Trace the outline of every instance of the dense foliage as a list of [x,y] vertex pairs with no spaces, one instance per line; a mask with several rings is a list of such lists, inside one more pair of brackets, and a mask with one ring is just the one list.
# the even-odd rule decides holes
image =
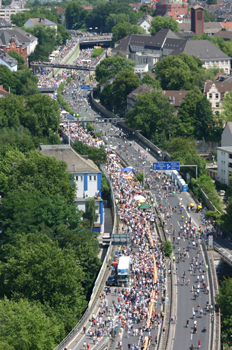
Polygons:
[[15,72],[11,72],[8,67],[4,65],[0,65],[0,85],[3,85],[3,88],[8,92],[10,88],[10,92],[14,94],[27,96],[36,94],[40,93],[37,87],[38,78],[36,76],[32,75],[31,71],[27,68],[23,69],[21,69]]
[[88,155],[89,160],[90,159],[98,166],[102,164],[106,163],[107,159],[107,153],[105,152],[105,148],[102,146],[98,148],[89,146],[85,144],[80,141],[76,141],[73,145],[73,149],[79,154],[84,155]]
[[151,23],[149,30],[151,34],[151,35],[155,35],[158,31],[164,28],[169,29],[175,32],[179,31],[179,27],[178,23],[175,19],[171,17],[167,17],[165,18],[161,16],[156,16]]
[[136,25],[133,25],[125,21],[126,22],[116,24],[112,29],[113,36],[112,43],[113,44],[117,41],[125,37],[130,34],[146,34],[146,33],[145,29],[135,24]]
[[121,71],[125,70],[129,70],[133,72],[133,69],[135,65],[136,65],[134,61],[127,59],[123,56],[119,54],[120,55],[112,56],[114,57],[109,57],[103,60],[97,65],[95,73],[96,79],[99,83],[100,84],[105,83],[108,79],[112,78]]

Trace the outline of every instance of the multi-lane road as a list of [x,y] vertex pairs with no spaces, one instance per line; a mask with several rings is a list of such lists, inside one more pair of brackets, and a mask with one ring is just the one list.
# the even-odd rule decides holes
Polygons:
[[[190,270],[190,266],[193,260],[195,265],[196,257],[200,263],[204,257],[198,241],[199,248],[192,248],[192,240],[186,238],[181,235],[180,244],[174,243],[175,267],[175,290],[174,294],[176,311],[174,316],[176,316],[173,338],[171,342],[172,350],[189,349],[192,344],[197,348],[198,344],[198,340],[200,340],[202,349],[208,349],[208,345],[210,333],[210,326],[211,316],[206,310],[206,302],[212,303],[209,299],[210,295],[205,292],[202,287],[202,283],[200,283],[200,290],[199,295],[195,301],[193,285],[197,287],[197,277],[199,274],[201,282],[201,276],[197,268],[196,273]],[[108,123],[104,123],[95,124],[95,130],[101,131],[103,135],[107,135],[109,143],[116,147],[118,152],[122,154],[124,158],[128,157],[128,161],[134,169],[142,171],[144,166],[148,166],[156,159],[133,140],[131,142],[125,141],[115,136],[110,136],[119,133]],[[193,201],[189,193],[182,193],[167,197],[168,203],[163,202],[162,207],[169,205],[173,208],[181,202],[183,205],[183,213],[180,213],[179,209],[173,213],[171,218],[167,220],[167,228],[173,228],[169,239],[173,240],[173,229],[175,229],[176,239],[180,228],[183,224],[182,219],[182,215],[189,220],[190,215],[192,219],[192,223],[198,228],[202,221],[200,214],[195,212],[188,213],[186,210],[188,204]],[[64,96],[67,101],[73,103],[72,96],[72,91],[76,83],[79,95],[82,96],[81,108],[73,106],[80,115],[88,120],[104,117],[92,109],[85,97],[87,91],[78,89],[79,81],[75,81],[74,86],[66,87],[66,93]],[[191,247],[187,254],[186,260],[177,262],[177,257],[184,247],[187,251],[187,246],[190,241]],[[157,201],[157,206],[159,204],[156,186],[153,186],[151,190]],[[207,268],[206,270],[204,261],[201,268],[205,271],[204,275],[206,284],[208,284]],[[81,349],[83,345],[82,343],[84,336],[73,349]],[[146,160],[141,159],[141,154],[138,150],[139,148],[143,153],[147,154]],[[194,326],[197,320],[197,333],[193,332]],[[185,271],[185,282],[182,284],[182,278]],[[204,310],[203,315],[201,318],[200,311],[201,307]],[[149,178],[150,173],[148,168],[145,169]],[[82,72],[81,79],[85,78],[86,74]],[[190,278],[190,284],[186,285],[187,278]],[[186,320],[189,320],[189,326],[186,327]],[[123,147],[118,146],[126,146],[127,150],[123,151]],[[125,341],[124,350],[129,341]],[[205,326],[207,331],[201,332]],[[193,310],[196,316],[193,319]]]

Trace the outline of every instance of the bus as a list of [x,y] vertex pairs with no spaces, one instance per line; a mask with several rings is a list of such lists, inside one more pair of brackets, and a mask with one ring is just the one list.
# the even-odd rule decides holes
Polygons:
[[119,262],[117,270],[117,283],[120,285],[125,285],[125,286],[129,284],[130,273],[131,267],[131,261],[130,257],[126,256],[122,256],[119,258]]

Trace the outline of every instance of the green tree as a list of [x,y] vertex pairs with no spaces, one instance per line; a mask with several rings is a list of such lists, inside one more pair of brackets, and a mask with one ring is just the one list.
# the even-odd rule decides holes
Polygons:
[[112,44],[113,43],[125,37],[130,34],[146,34],[146,33],[145,29],[137,25],[133,25],[127,22],[122,22],[124,23],[119,23],[115,25],[112,29],[113,36],[112,40]]
[[88,155],[89,160],[90,159],[98,166],[102,164],[106,163],[107,159],[107,154],[104,147],[102,146],[98,147],[100,148],[93,147],[83,144],[84,143],[80,141],[76,141],[73,145],[73,149],[79,154],[84,155]]
[[152,16],[155,16],[156,11],[148,6],[148,4],[142,4],[139,9],[139,13],[140,11],[143,15],[148,14]]
[[216,21],[216,17],[213,13],[209,12],[205,9],[204,10],[204,22],[214,22]]
[[113,83],[112,94],[113,92],[113,98],[114,108],[115,110],[120,112],[124,112],[126,108],[127,99],[127,95],[134,90],[140,85],[140,81],[138,76],[133,72],[130,70],[125,70],[118,73],[116,78]]
[[223,344],[223,347],[227,346],[231,347],[231,339],[232,317],[232,278],[224,278],[224,279],[221,283],[219,289],[219,293],[216,297],[216,301],[217,301],[221,310],[222,316],[222,324],[221,331],[222,335],[221,339]]
[[199,140],[203,137],[207,139],[210,135],[210,131],[214,126],[214,120],[212,111],[211,106],[207,99],[196,86],[193,90],[189,91],[180,106],[179,106],[177,119],[176,120],[176,135],[180,136],[191,137],[191,136]]
[[222,119],[223,117],[224,122],[232,121],[232,91],[228,91],[230,92],[226,93],[223,99],[222,103],[222,107],[224,111],[221,114]]
[[150,139],[156,144],[163,145],[164,141],[168,138],[169,134],[173,132],[174,118],[174,107],[171,105],[167,96],[163,95],[161,91],[155,91],[155,90],[150,93],[147,93],[137,96],[137,101],[133,109],[128,112],[126,121],[128,125],[132,126],[136,129],[140,129],[145,136]]
[[110,111],[114,110],[113,109],[113,102],[112,97],[113,92],[112,91],[113,85],[111,84],[106,84],[103,89],[101,93],[100,94],[100,103]]
[[103,172],[100,174],[102,175],[101,180],[101,188],[102,198],[105,200],[107,200],[109,196],[110,191],[110,187],[109,186],[106,178]]
[[156,16],[151,23],[149,30],[151,34],[151,35],[155,35],[158,31],[164,28],[171,29],[169,30],[175,31],[173,32],[179,31],[179,27],[178,23],[174,18],[170,17],[165,18],[161,16]]
[[81,213],[76,208],[74,204],[69,204],[65,198],[59,194],[51,196],[46,196],[38,195],[38,193],[32,193],[26,190],[19,190],[15,189],[14,191],[7,193],[5,197],[2,200],[3,207],[0,213],[0,219],[2,223],[1,230],[2,228],[2,238],[5,244],[9,239],[11,242],[17,240],[17,238],[22,232],[27,234],[31,232],[42,232],[47,234],[52,239],[57,239],[63,235],[64,229],[68,227],[69,230],[76,230],[80,229],[81,221]]
[[[204,175],[206,172],[206,162],[204,158],[202,158],[196,150],[181,149],[181,150],[172,153],[170,158],[174,161],[179,161],[181,165],[190,164],[197,165],[198,167],[198,176]],[[187,173],[188,172],[192,177],[196,177],[196,172],[195,168],[191,167],[184,167],[180,169],[183,173]]]
[[163,247],[165,256],[169,256],[171,255],[173,251],[173,247],[171,242],[170,241],[166,241],[163,243]]
[[203,62],[197,58],[193,56],[185,54],[186,53],[182,53],[177,56],[173,56],[169,55],[163,58],[161,62],[157,62],[154,67],[154,71],[156,75],[156,79],[161,82],[162,89],[173,90],[189,90],[194,86],[200,72],[205,71],[202,67]]
[[207,0],[206,2],[207,4],[212,5],[217,4],[217,0]]
[[166,147],[169,153],[172,154],[179,151],[186,150],[191,152],[194,151],[196,146],[197,146],[196,141],[196,140],[191,137],[185,137],[180,136],[176,137],[171,137],[167,143]]
[[96,214],[96,210],[98,209],[98,206],[97,206],[94,198],[88,198],[86,201],[86,210],[84,214],[83,212],[83,218],[87,220],[89,224],[89,228],[92,229],[93,227],[94,222],[97,221],[98,217],[98,214]]
[[21,190],[26,190],[32,193],[37,193],[41,196],[47,196],[47,197],[58,194],[62,195],[70,203],[74,203],[75,186],[71,185],[70,176],[66,170],[67,166],[65,162],[56,160],[56,158],[43,155],[43,154],[37,151],[31,151],[25,154],[22,153],[16,150],[12,151],[10,150],[5,153],[3,158],[0,161],[1,166],[0,171],[0,193],[6,195],[8,192],[23,189]]
[[101,84],[105,82],[109,79],[112,78],[121,71],[125,70],[129,70],[133,71],[134,66],[136,65],[135,62],[130,59],[127,59],[123,56],[119,54],[118,55],[111,57],[109,57],[101,61],[101,63],[97,65],[95,72],[96,80]]
[[0,348],[11,350],[15,349],[30,350],[34,349],[41,350],[39,349],[49,350],[55,347],[56,345],[65,335],[64,330],[63,323],[55,317],[52,313],[48,316],[47,316],[43,306],[38,302],[32,303],[27,300],[22,299],[17,302],[9,300],[6,297],[0,301],[1,312],[0,343]]
[[85,23],[85,19],[87,14],[87,11],[81,6],[76,2],[75,1],[68,3],[68,4],[65,11],[65,16],[66,24],[68,29],[78,29],[82,28]]
[[154,78],[153,78],[151,74],[147,73],[146,72],[142,80],[142,82],[143,84],[150,85],[154,88],[156,88],[160,90],[161,88],[160,82]]
[[8,54],[12,57],[16,59],[18,63],[18,70],[23,69],[25,69],[25,61],[24,57],[20,55],[17,51],[9,51]]
[[81,268],[76,260],[74,252],[70,249],[59,250],[58,242],[52,242],[45,234],[37,234],[20,235],[15,245],[9,244],[4,245],[1,253],[0,272],[0,284],[1,288],[0,292],[1,298],[5,297],[18,301],[22,298],[26,298],[29,301],[38,301],[44,305],[49,306],[64,324],[67,332],[73,327],[81,316],[87,304],[83,292],[82,283],[84,276]]

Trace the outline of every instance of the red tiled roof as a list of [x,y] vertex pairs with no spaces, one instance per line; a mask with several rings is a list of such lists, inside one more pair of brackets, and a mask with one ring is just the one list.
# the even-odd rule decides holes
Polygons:
[[224,23],[226,22],[221,22],[221,24],[223,27],[224,28],[228,29],[232,29],[232,22],[228,22]]
[[0,86],[0,95],[5,95],[10,93],[8,92]]
[[58,14],[59,13],[63,11],[63,8],[60,7],[56,7],[58,8],[55,8]]

